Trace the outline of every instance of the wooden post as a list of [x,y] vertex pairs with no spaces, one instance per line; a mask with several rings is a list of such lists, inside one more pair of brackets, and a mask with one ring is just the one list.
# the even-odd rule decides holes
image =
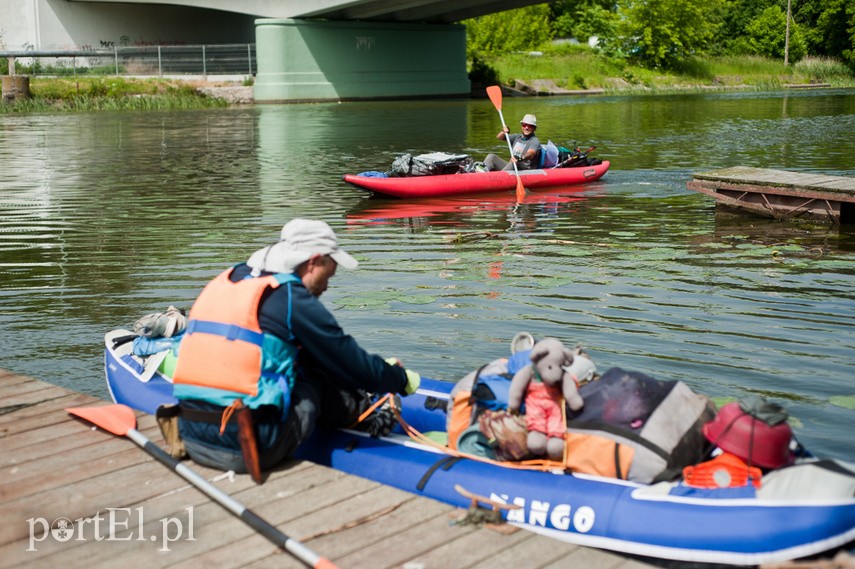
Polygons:
[[25,75],[4,75],[2,78],[2,98],[3,102],[13,102],[11,101],[30,98],[29,76]]
[[13,56],[9,56],[8,58],[7,56],[8,68],[8,72],[7,70],[8,75],[14,75],[16,74],[15,65],[15,59],[17,59]]
[[787,5],[786,25],[785,40],[785,45],[784,62],[785,66],[788,66],[788,60],[789,42],[790,30],[791,8],[791,0],[788,0]]

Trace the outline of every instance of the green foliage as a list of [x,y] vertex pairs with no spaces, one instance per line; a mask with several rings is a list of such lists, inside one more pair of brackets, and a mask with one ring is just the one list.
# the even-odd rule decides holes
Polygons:
[[[745,29],[746,34],[736,48],[743,53],[759,55],[771,58],[784,58],[787,20],[785,12],[778,6],[770,6],[748,24]],[[795,62],[802,58],[806,55],[805,43],[799,28],[794,21],[790,23],[789,62]]]
[[476,55],[472,60],[468,76],[471,83],[475,85],[489,85],[500,84],[501,80],[497,71],[487,63]]
[[847,50],[851,50],[854,43],[849,28],[855,25],[855,4],[850,0],[800,0],[793,3],[794,17],[801,27],[808,52],[813,55],[835,57],[842,57]]
[[463,21],[467,29],[467,54],[470,59],[480,54],[495,54],[533,50],[552,39],[553,33],[549,21],[549,5],[542,4],[483,16]]
[[806,57],[796,63],[794,67],[795,71],[801,75],[808,77],[810,81],[818,83],[828,83],[837,80],[844,80],[852,78],[852,70],[839,60],[833,58],[823,57]]
[[855,71],[855,8],[850,3],[849,10],[849,26],[847,29],[850,34],[850,44],[852,48],[843,51],[841,55],[848,61],[851,68]]
[[573,16],[568,13],[564,13],[557,16],[551,23],[552,30],[555,37],[562,38],[566,38],[575,37],[573,30],[575,25]]
[[578,40],[587,42],[589,38],[593,37],[602,38],[610,38],[615,37],[619,22],[619,17],[617,13],[613,11],[598,5],[586,5],[578,14],[577,24],[572,28],[573,34]]
[[0,113],[19,113],[57,111],[65,112],[111,110],[150,110],[199,108],[228,106],[225,100],[207,97],[196,92],[195,88],[189,84],[159,79],[137,80],[113,77],[44,78],[32,77],[30,83],[32,98],[0,105]]
[[704,80],[712,80],[714,77],[709,61],[694,56],[680,60],[673,66],[672,70],[676,73],[692,78]]
[[581,43],[586,44],[592,36],[606,41],[615,37],[618,18],[614,3],[609,0],[562,0],[564,1],[550,3],[552,29],[555,37],[560,38],[573,38]]
[[724,88],[735,87],[762,90],[779,89],[786,83],[824,82],[836,87],[855,87],[855,75],[840,61],[827,58],[806,58],[794,65],[784,66],[782,58],[774,60],[759,56],[714,56],[696,55],[682,60],[669,70],[653,70],[618,59],[607,57],[599,50],[575,46],[565,54],[560,53],[565,48],[562,44],[553,51],[546,51],[542,57],[532,57],[526,54],[508,54],[485,58],[486,63],[502,77],[519,79],[528,82],[535,79],[552,79],[558,86],[570,89],[604,89],[608,92],[624,93],[643,92],[675,92],[698,91],[712,87]]
[[708,0],[701,2],[694,0],[620,0],[618,32],[624,52],[634,60],[648,67],[668,69],[674,67],[677,62],[697,52],[702,52],[712,40],[721,21],[721,0]]
[[592,55],[596,53],[594,49],[584,43],[573,43],[566,41],[558,41],[543,46],[541,49],[542,53],[546,56],[563,56],[586,55]]

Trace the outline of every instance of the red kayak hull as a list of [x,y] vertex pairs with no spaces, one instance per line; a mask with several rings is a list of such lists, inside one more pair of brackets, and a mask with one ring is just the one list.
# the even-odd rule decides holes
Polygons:
[[[512,171],[494,171],[445,175],[409,177],[371,177],[347,174],[342,177],[344,181],[359,188],[388,196],[407,198],[438,197],[509,190],[515,190],[517,185],[516,174]],[[598,179],[606,173],[610,165],[610,161],[603,161],[601,164],[581,167],[529,170],[520,171],[519,174],[525,188],[530,189],[575,185],[590,182]]]

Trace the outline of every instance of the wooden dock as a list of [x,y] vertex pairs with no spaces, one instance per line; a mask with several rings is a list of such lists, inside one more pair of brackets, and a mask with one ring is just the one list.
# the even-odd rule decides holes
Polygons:
[[[101,400],[0,369],[0,502],[3,514],[0,528],[0,567],[116,568],[286,568],[303,566],[128,440],[91,427],[65,413],[65,408],[104,404]],[[293,461],[271,475],[262,486],[255,485],[248,475],[233,475],[187,463],[195,471],[273,525],[343,568],[402,567],[408,569],[494,568],[498,567],[640,569],[654,565],[600,550],[571,545],[505,525],[496,529],[455,524],[464,512],[453,507],[305,461]],[[138,415],[138,430],[156,443],[163,442],[152,415]]]
[[694,174],[693,180],[687,183],[687,188],[714,197],[719,206],[778,219],[806,218],[828,220],[836,224],[855,224],[855,178],[793,172],[778,170],[738,166],[729,168]]

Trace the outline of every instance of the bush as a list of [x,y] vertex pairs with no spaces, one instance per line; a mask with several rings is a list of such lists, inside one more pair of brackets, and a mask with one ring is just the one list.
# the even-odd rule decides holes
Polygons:
[[844,63],[834,58],[818,57],[806,57],[796,63],[794,66],[795,71],[806,76],[810,77],[812,81],[821,82],[827,82],[833,78],[848,79],[852,77],[852,70]]
[[533,50],[552,39],[553,33],[549,23],[549,6],[542,4],[483,16],[463,21],[467,29],[467,50],[470,57],[480,54],[494,54]]
[[500,77],[498,72],[492,67],[480,58],[476,56],[473,57],[468,75],[470,82],[475,85],[487,85],[500,84]]
[[556,40],[542,47],[541,51],[546,55],[565,56],[581,54],[590,54],[594,53],[594,49],[589,46],[585,43],[572,43],[568,41],[564,41]]
[[[746,36],[741,46],[745,53],[759,55],[771,58],[783,58],[785,50],[786,24],[786,15],[780,7],[776,5],[767,8],[756,18],[751,21],[746,27]],[[790,62],[796,62],[806,55],[805,43],[798,26],[791,21],[788,58]]]

